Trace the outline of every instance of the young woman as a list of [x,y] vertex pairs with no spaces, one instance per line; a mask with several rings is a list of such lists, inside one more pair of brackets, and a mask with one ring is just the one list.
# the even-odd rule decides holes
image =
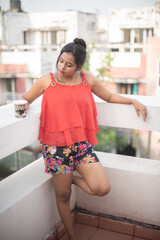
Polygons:
[[[121,96],[117,94],[113,94],[106,89],[95,76],[90,73],[84,73],[80,71],[86,59],[86,42],[82,39],[77,38],[73,41],[63,47],[57,60],[57,72],[48,74],[40,78],[24,96],[25,99],[28,100],[28,105],[42,94],[43,94],[41,109],[41,122],[39,134],[39,140],[42,144],[42,148],[44,159],[46,173],[52,174],[56,193],[57,206],[64,225],[69,236],[70,240],[77,240],[73,228],[70,207],[71,185],[73,183],[81,188],[86,192],[92,195],[105,196],[110,190],[110,182],[100,162],[93,149],[93,145],[97,144],[96,135],[98,128],[96,117],[96,106],[92,94],[92,92],[99,97],[104,100],[111,103],[133,104],[138,116],[142,114],[144,121],[147,115],[146,107],[138,101]],[[82,177],[77,177],[72,174],[75,169]]]

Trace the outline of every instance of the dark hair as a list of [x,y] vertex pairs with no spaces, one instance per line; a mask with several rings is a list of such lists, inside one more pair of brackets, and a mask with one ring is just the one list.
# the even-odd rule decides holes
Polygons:
[[84,63],[86,59],[86,44],[84,40],[80,38],[75,38],[73,42],[67,44],[62,48],[57,60],[56,67],[58,66],[58,62],[60,57],[62,53],[66,52],[68,53],[72,53],[73,57],[74,55],[76,66],[77,64],[77,68],[81,67]]

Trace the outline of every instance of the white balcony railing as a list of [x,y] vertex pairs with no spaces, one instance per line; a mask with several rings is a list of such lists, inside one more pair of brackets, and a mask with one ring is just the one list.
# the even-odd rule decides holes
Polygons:
[[[137,158],[100,152],[99,151],[98,155],[111,181],[112,189],[108,196],[102,197],[94,197],[90,196],[73,186],[72,190],[71,207],[73,209],[75,204],[90,211],[126,218],[141,222],[160,226],[160,210],[159,206],[160,200],[160,161],[141,158]],[[11,239],[38,240],[43,239],[50,232],[55,230],[60,222],[60,218],[56,207],[54,191],[54,187],[51,176],[44,173],[43,159],[41,158],[0,182],[0,239],[5,240]],[[40,98],[31,105],[26,118],[17,120],[14,116],[14,112],[13,103],[0,107],[0,159],[5,157],[30,144],[37,140],[39,128],[40,102]],[[107,126],[149,130],[160,131],[160,98],[156,97],[136,96],[129,96],[135,98],[147,105],[148,115],[146,122],[143,122],[142,118],[138,118],[132,105],[110,104],[102,101],[96,98],[96,102],[98,114],[98,124]]]
[[[19,52],[22,51],[56,51],[61,49],[61,46],[59,45],[51,45],[47,44],[45,45],[1,45],[0,47],[0,51],[4,52],[11,51]],[[97,49],[118,49],[121,51],[129,51],[134,52],[138,49],[144,52],[146,51],[146,47],[147,45],[143,43],[109,43],[105,43],[101,42],[103,43],[96,43],[95,45]]]
[[60,46],[58,45],[39,45],[35,44],[37,45],[2,45],[0,46],[0,50],[4,52],[5,51],[33,51],[37,50],[42,51],[52,51],[50,50],[55,51],[60,50]]

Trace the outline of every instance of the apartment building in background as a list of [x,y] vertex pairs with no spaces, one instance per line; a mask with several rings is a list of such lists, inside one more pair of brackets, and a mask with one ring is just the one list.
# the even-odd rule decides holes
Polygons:
[[[90,67],[92,72],[97,75],[96,69],[102,65],[103,59],[107,52],[111,52],[113,59],[110,73],[112,84],[108,83],[112,89],[120,93],[136,94],[149,95],[154,95],[159,93],[159,83],[157,79],[159,78],[159,69],[158,50],[157,57],[153,54],[152,58],[156,58],[156,64],[155,76],[151,78],[150,74],[146,67],[154,62],[150,61],[151,57],[147,58],[147,55],[154,52],[149,50],[155,47],[154,41],[157,49],[159,45],[160,29],[160,2],[156,2],[154,7],[134,8],[110,9],[109,16],[104,17],[100,17],[96,14],[70,10],[62,12],[57,12],[29,13],[22,11],[20,1],[11,1],[10,8],[7,12],[1,11],[0,16],[0,81],[1,105],[7,101],[16,98],[31,87],[35,79],[42,75],[55,70],[56,61],[59,51],[64,44],[71,41],[77,36],[85,39],[87,43],[94,43],[95,48],[91,55]],[[154,89],[150,93],[150,81]]]
[[[114,89],[121,93],[135,94],[146,95],[160,95],[159,71],[160,41],[160,2],[156,2],[154,7],[132,8],[110,9],[108,18],[107,23],[107,41],[103,44],[97,44],[98,49],[104,49],[111,52],[113,57],[112,66],[109,73],[112,78],[112,85],[114,85],[113,90]],[[97,62],[95,65],[99,64]]]
[[85,38],[86,42],[90,42],[97,39],[96,24],[96,15],[91,13],[85,13],[78,11],[53,12],[35,13],[27,13],[22,11],[20,5],[16,5],[17,9],[12,4],[10,10],[6,12],[2,11],[0,13],[0,87],[0,104],[4,104],[9,101],[17,98],[33,85],[34,80],[50,71],[55,71],[56,60],[62,45],[72,41],[75,37],[80,36]]

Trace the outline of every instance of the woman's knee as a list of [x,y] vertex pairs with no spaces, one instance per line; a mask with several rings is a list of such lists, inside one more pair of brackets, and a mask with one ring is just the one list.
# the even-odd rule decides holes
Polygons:
[[111,190],[111,186],[109,182],[108,184],[99,185],[98,187],[98,185],[93,187],[92,190],[93,194],[99,196],[103,196],[107,195],[110,191]]
[[57,193],[56,194],[57,200],[64,203],[68,202],[70,199],[71,193],[71,189],[67,190],[63,190]]
[[108,194],[110,192],[111,188],[110,184],[108,184],[106,185],[101,188],[100,187],[99,196],[104,196]]

